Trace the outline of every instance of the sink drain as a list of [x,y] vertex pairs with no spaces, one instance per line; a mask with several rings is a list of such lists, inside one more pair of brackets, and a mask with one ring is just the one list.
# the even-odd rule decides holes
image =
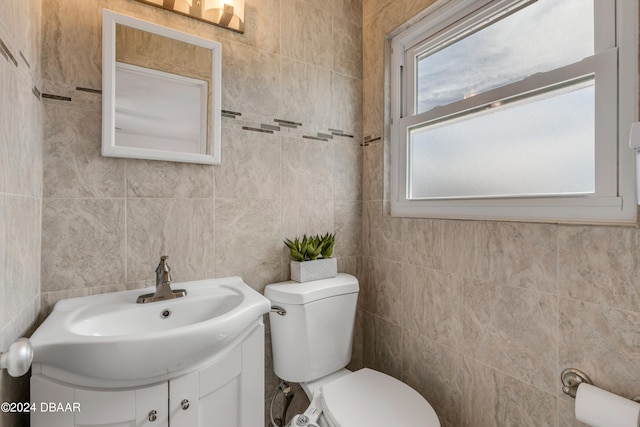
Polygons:
[[163,309],[161,313],[161,318],[165,319],[171,316],[172,313],[171,310],[167,309]]

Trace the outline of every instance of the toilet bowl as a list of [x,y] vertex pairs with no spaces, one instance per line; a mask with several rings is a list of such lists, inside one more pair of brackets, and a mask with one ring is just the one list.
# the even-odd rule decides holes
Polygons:
[[317,389],[311,400],[311,404],[302,416],[306,417],[302,423],[298,414],[292,421],[290,426],[347,427],[376,427],[409,426],[440,427],[440,424],[436,413],[426,400],[412,388],[390,376],[374,370],[364,368],[354,372],[349,372],[337,379],[331,380]]
[[300,427],[390,427],[413,426],[440,427],[437,415],[431,406],[418,392],[395,378],[374,370],[365,368],[352,372],[345,369],[351,358],[354,321],[359,286],[356,278],[347,274],[339,274],[334,278],[302,283],[289,281],[266,285],[265,295],[271,302],[270,325],[274,370],[277,376],[286,381],[299,382],[312,403],[305,412],[294,417],[289,425]]

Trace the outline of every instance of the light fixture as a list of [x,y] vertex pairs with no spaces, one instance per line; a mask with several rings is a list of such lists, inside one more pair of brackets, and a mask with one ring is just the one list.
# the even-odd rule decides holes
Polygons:
[[244,33],[244,0],[136,0],[141,2],[159,7],[221,27],[240,33]]

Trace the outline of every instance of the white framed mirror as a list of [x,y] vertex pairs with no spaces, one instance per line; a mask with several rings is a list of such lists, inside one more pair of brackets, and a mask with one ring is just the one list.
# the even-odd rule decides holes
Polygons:
[[105,9],[103,15],[103,86],[102,101],[103,109],[102,156],[119,157],[208,164],[220,164],[221,153],[221,44]]

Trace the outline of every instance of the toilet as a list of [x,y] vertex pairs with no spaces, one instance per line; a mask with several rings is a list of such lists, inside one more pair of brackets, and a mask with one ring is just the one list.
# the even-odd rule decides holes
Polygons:
[[379,427],[406,426],[439,427],[440,423],[435,412],[428,402],[415,390],[391,376],[366,368],[353,372],[345,369],[351,358],[356,306],[359,289],[358,280],[351,275],[341,273],[334,278],[301,283],[290,281],[266,285],[265,296],[271,301],[270,324],[274,371],[278,377],[286,381],[299,383],[312,403],[303,414],[296,415],[288,425],[302,427]]

